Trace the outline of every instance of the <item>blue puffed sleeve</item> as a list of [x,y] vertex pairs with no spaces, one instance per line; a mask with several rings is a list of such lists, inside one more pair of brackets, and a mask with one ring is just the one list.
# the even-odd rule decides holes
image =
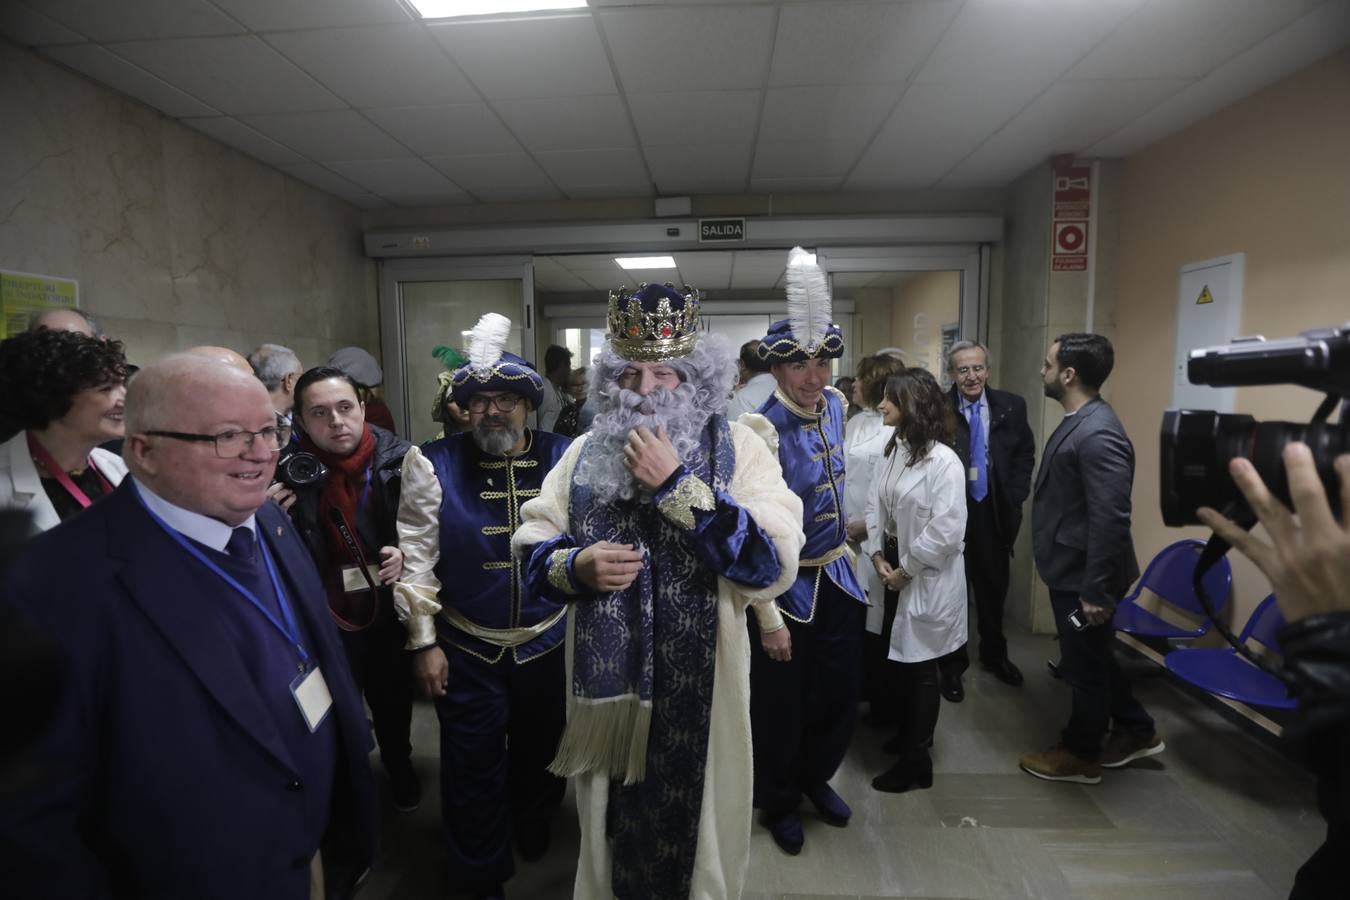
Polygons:
[[524,573],[527,594],[562,604],[569,603],[576,595],[586,590],[576,579],[575,561],[580,549],[576,547],[574,538],[567,532],[533,545]]
[[775,546],[746,510],[724,491],[715,491],[681,464],[654,493],[654,500],[661,513],[682,532],[688,545],[700,561],[721,577],[750,588],[763,588],[773,583],[781,573],[781,565]]

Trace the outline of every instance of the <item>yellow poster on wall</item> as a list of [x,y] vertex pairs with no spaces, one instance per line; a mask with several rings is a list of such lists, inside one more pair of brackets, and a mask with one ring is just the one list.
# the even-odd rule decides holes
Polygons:
[[23,272],[0,270],[0,339],[24,330],[33,314],[49,308],[78,306],[78,280]]

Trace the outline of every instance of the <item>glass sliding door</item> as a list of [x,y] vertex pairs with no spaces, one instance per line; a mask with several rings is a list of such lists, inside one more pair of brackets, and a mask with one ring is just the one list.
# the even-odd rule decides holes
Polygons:
[[496,311],[512,320],[512,328],[504,350],[533,360],[533,284],[528,258],[466,262],[454,260],[402,260],[385,263],[381,275],[381,335],[386,377],[386,398],[402,434],[417,444],[435,437],[442,427],[433,418],[433,401],[438,385],[438,375],[447,369],[434,353],[437,347],[449,347],[465,353],[468,334],[483,313]]

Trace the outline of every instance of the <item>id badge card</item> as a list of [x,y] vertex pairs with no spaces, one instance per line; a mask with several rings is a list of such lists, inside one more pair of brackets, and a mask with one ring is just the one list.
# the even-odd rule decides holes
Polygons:
[[[359,566],[344,566],[342,572],[344,593],[349,593],[368,590],[369,586]],[[380,582],[378,566],[372,564],[367,567],[371,582],[378,586]]]
[[311,733],[315,732],[325,719],[332,706],[332,697],[320,668],[316,666],[305,673],[297,676],[290,687],[305,722]]

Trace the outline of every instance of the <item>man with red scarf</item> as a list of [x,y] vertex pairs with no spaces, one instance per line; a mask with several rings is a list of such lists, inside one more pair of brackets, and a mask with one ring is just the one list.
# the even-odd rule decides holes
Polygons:
[[410,736],[412,684],[411,662],[404,648],[404,632],[394,612],[391,586],[403,571],[403,556],[398,547],[397,522],[403,457],[412,445],[391,432],[367,422],[356,382],[338,368],[316,367],[302,374],[294,389],[294,414],[304,428],[299,450],[314,455],[326,468],[326,474],[312,483],[293,487],[297,499],[289,511],[324,579],[331,617],[339,629],[353,674],[369,705],[394,807],[403,813],[415,809],[420,801],[420,785],[412,765]]

